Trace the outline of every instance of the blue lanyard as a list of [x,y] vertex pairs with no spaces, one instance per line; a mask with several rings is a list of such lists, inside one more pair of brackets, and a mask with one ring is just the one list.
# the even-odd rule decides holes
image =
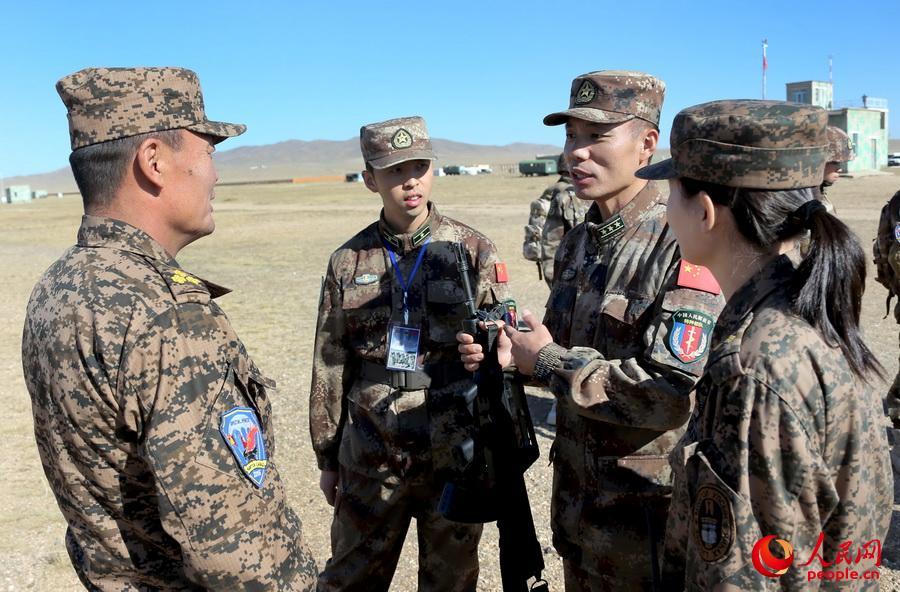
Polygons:
[[408,294],[409,288],[422,262],[427,246],[431,240],[430,235],[423,244],[419,252],[415,263],[407,283],[399,267],[395,253],[386,242],[385,247],[388,251],[389,256],[401,287],[403,294],[402,300],[404,324],[409,325]]

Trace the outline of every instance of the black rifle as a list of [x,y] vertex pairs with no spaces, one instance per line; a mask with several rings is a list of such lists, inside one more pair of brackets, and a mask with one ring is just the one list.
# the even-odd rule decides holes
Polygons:
[[[499,532],[501,580],[504,592],[528,591],[528,578],[535,577],[532,592],[547,591],[547,584],[540,578],[544,565],[541,547],[536,535],[523,473],[540,455],[521,379],[513,373],[504,373],[497,359],[498,326],[492,321],[502,318],[503,306],[490,311],[477,311],[469,274],[469,264],[464,246],[457,242],[454,246],[462,287],[466,297],[467,319],[463,321],[463,331],[473,336],[482,347],[485,357],[474,376],[474,384],[462,396],[474,419],[474,436],[455,448],[454,455],[460,468],[456,473],[460,477],[445,484],[439,510],[444,517],[455,522],[474,523],[497,522]],[[479,327],[479,321],[484,321],[484,327]]]

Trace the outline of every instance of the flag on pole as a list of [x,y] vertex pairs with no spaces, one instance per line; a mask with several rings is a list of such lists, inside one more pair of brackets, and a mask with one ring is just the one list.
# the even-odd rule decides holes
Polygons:
[[762,60],[762,65],[763,71],[766,71],[768,66],[767,61],[766,51],[767,47],[767,39],[764,39],[762,42],[763,55]]

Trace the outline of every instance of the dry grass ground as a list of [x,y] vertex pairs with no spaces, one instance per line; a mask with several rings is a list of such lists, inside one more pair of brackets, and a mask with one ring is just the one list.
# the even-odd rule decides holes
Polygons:
[[[280,384],[274,400],[281,464],[291,502],[303,519],[304,535],[321,565],[328,558],[330,513],[318,489],[318,476],[307,433],[307,398],[319,279],[331,251],[377,216],[380,200],[359,184],[334,184],[295,186],[253,186],[221,188],[215,203],[218,231],[186,249],[178,260],[187,271],[235,289],[220,301],[258,364]],[[0,267],[4,270],[0,287],[0,374],[4,407],[0,436],[8,453],[0,461],[3,482],[0,498],[0,590],[79,590],[63,545],[64,523],[45,481],[33,440],[29,398],[22,379],[19,347],[25,305],[32,286],[44,269],[74,240],[82,206],[77,197],[0,207]],[[528,202],[538,195],[549,179],[488,176],[436,178],[434,196],[442,211],[482,230],[496,242],[509,266],[512,287],[521,305],[541,314],[548,290],[536,277],[534,265],[521,259],[522,227],[527,217]],[[882,203],[900,187],[900,175],[841,180],[831,193],[839,212],[870,248]],[[529,490],[553,590],[562,589],[561,562],[550,549],[549,511],[550,471],[545,460],[553,430],[539,426],[543,456],[528,473]],[[871,345],[891,376],[897,371],[897,326],[884,316],[884,290],[870,278],[864,302],[864,327]],[[496,551],[496,528],[489,524],[480,552],[483,564],[480,590],[500,590]],[[392,590],[415,590],[415,537],[410,535]],[[900,568],[900,555],[896,547],[900,519],[895,521],[885,565]],[[546,394],[534,391],[535,416],[542,419],[550,403]],[[883,589],[900,589],[891,569],[884,570]]]

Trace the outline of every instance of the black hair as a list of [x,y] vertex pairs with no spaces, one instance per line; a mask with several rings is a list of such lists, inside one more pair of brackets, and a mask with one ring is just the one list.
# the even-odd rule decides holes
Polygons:
[[69,157],[70,165],[82,198],[85,210],[108,206],[113,199],[124,178],[125,174],[142,142],[150,138],[157,138],[176,151],[182,147],[182,137],[179,129],[151,132],[90,145],[74,150]]
[[798,236],[806,230],[810,230],[809,252],[799,265],[793,277],[790,290],[794,312],[817,329],[829,345],[840,347],[853,373],[864,380],[869,373],[883,377],[883,368],[861,337],[859,327],[862,297],[865,289],[866,257],[859,240],[844,223],[821,207],[800,207],[817,198],[817,189],[766,190],[737,188],[680,177],[679,181],[688,197],[703,191],[716,203],[730,208],[739,231],[749,242],[765,252],[778,242]]

